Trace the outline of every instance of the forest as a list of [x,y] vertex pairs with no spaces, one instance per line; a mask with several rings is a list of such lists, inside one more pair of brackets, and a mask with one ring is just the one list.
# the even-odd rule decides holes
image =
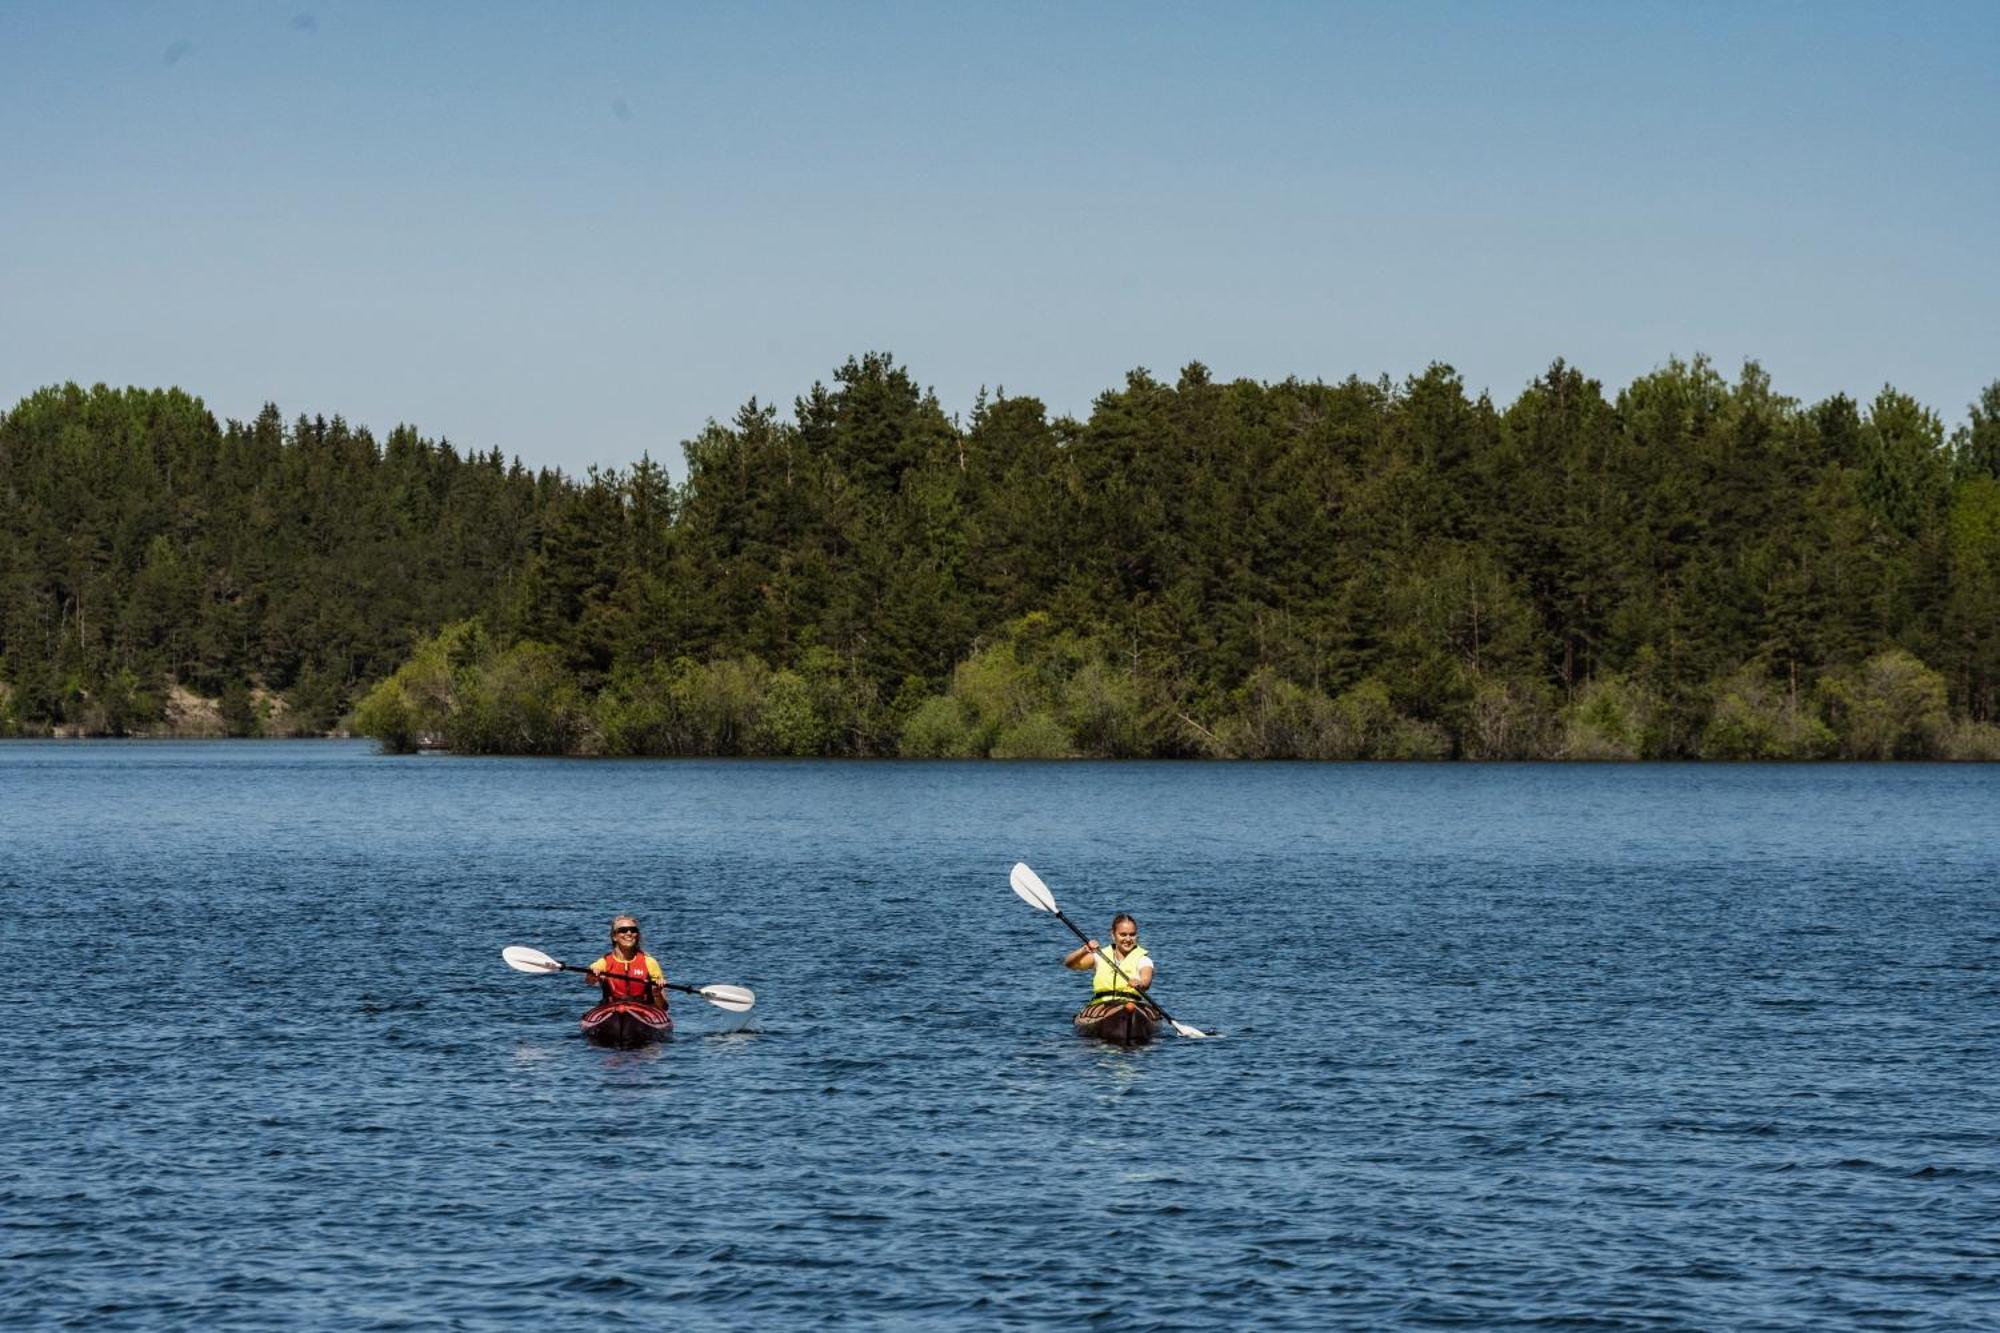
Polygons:
[[2000,381],[1984,389],[1957,428],[1897,389],[1801,404],[1751,361],[1731,380],[1705,359],[1673,360],[1614,393],[1561,360],[1502,407],[1441,363],[1406,378],[1218,382],[1197,362],[1168,382],[1136,369],[1078,420],[997,388],[954,416],[891,355],[868,353],[781,408],[754,400],[684,443],[684,481],[653,459],[573,477],[397,427],[381,438],[336,416],[220,421],[182,389],[43,388],[0,416],[0,735],[370,735],[387,748],[512,754],[1361,759],[1996,759],[2000,744]]

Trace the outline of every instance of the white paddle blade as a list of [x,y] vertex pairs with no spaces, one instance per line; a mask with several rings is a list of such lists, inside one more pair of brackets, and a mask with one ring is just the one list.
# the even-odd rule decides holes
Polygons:
[[1173,1020],[1172,1025],[1177,1033],[1184,1038],[1197,1039],[1203,1039],[1218,1035],[1202,1031],[1189,1024]]
[[747,988],[725,985],[712,985],[698,988],[697,995],[723,1010],[739,1013],[748,1012],[755,1004],[755,994]]
[[1038,910],[1050,913],[1058,912],[1058,906],[1050,891],[1038,875],[1023,862],[1015,864],[1010,875],[1010,885],[1020,897]]
[[509,946],[503,949],[502,955],[509,968],[526,973],[549,973],[561,971],[561,963],[540,951],[524,946]]

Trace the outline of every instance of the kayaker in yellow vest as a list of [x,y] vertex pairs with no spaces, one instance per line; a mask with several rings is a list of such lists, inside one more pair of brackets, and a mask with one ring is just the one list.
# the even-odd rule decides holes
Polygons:
[[586,980],[601,987],[604,1000],[635,1000],[662,1008],[666,1007],[665,978],[659,963],[640,948],[641,929],[635,917],[621,913],[612,920],[610,931],[613,950],[588,966]]
[[[1113,944],[1111,950],[1105,951],[1095,938],[1065,956],[1064,965],[1073,970],[1094,970],[1092,999],[1137,996],[1149,986],[1154,974],[1154,965],[1145,949],[1138,944],[1138,924],[1131,915],[1120,913],[1112,919],[1111,927]],[[1106,951],[1117,961],[1117,971],[1105,960]]]

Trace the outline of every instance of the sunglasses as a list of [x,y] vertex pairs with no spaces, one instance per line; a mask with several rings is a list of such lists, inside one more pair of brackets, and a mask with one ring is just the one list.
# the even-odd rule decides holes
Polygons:
[[641,933],[639,927],[635,926],[623,926],[613,928],[612,934],[637,934]]

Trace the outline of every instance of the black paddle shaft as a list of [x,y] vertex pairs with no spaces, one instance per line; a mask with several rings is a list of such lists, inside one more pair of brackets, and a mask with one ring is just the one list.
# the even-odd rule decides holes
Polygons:
[[[1145,1003],[1159,1013],[1161,1017],[1178,1028],[1179,1024],[1153,998],[1119,967],[1112,955],[1101,948],[1096,951],[1098,956],[1103,957],[1117,975],[1131,985]],[[1090,943],[1090,938],[1058,908],[1053,913],[1087,947]]]
[[[700,989],[691,985],[667,982],[653,983],[648,979],[647,985],[657,985],[666,989],[699,996],[701,993]],[[592,968],[562,963],[556,964],[561,970],[595,975],[601,978],[607,974],[594,972]]]

